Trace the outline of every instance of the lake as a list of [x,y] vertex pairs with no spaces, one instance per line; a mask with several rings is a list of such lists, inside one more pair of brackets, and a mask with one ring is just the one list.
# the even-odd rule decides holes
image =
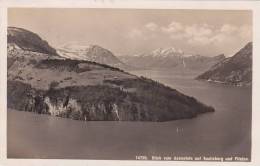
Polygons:
[[159,156],[201,156],[244,157],[250,160],[251,154],[251,109],[252,93],[251,87],[234,87],[221,84],[216,84],[194,80],[195,74],[184,72],[178,72],[142,70],[140,71],[131,71],[131,73],[138,75],[142,75],[159,81],[183,93],[194,97],[204,103],[212,106],[217,110],[213,113],[206,113],[192,119],[163,122],[113,122],[109,121],[105,122],[86,122],[60,118],[26,112],[15,111],[11,110],[8,111],[8,158],[56,158],[60,159],[64,158],[71,159],[122,159],[135,160],[137,156],[147,156],[150,160],[152,155]]

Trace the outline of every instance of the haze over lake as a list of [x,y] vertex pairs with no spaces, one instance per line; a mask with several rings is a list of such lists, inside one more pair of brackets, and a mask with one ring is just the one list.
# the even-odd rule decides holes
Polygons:
[[145,70],[139,71],[131,71],[131,73],[148,77],[161,82],[187,95],[193,96],[200,101],[214,107],[216,111],[212,113],[201,114],[197,118],[165,122],[136,122],[94,121],[86,122],[60,118],[44,115],[8,110],[8,158],[59,158],[82,159],[126,159],[135,160],[136,155],[147,155],[149,158],[151,155],[176,156],[228,156],[248,157],[250,160],[251,134],[251,99],[252,93],[251,87],[235,87],[219,84],[214,84],[206,82],[194,80],[195,74],[183,72],[173,72]]

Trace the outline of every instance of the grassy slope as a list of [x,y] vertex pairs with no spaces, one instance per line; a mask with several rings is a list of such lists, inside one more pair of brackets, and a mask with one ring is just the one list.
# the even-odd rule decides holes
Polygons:
[[[89,120],[127,120],[150,121],[163,121],[194,117],[200,113],[212,111],[215,110],[200,103],[194,98],[183,95],[177,91],[152,80],[135,76],[116,68],[91,62],[62,59],[53,59],[41,54],[37,54],[33,56],[29,56],[24,52],[20,52],[14,56],[9,55],[8,62],[8,107],[19,110],[32,111],[39,113],[48,113],[48,107],[44,100],[48,96],[52,104],[57,106],[60,103],[65,104],[67,99],[76,101],[76,105],[80,107],[80,111],[69,110],[64,108],[62,113],[57,114],[60,116],[74,119]],[[118,112],[120,119],[115,115],[115,107]],[[31,94],[33,91],[34,95]]]

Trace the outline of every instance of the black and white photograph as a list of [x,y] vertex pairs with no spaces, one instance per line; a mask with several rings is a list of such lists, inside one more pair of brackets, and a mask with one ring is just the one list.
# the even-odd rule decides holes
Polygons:
[[13,8],[7,9],[7,91],[7,159],[70,159],[93,160],[129,160],[174,161],[250,162],[252,146],[252,97],[253,29],[253,10],[195,9],[155,9],[109,8]]

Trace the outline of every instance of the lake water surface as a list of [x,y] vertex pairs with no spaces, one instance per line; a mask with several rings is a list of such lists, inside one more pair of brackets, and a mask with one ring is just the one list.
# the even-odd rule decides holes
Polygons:
[[206,113],[192,119],[163,122],[85,122],[59,118],[50,116],[10,110],[8,112],[8,158],[57,158],[80,159],[126,159],[135,160],[137,156],[144,155],[151,159],[151,155],[164,156],[221,156],[226,157],[233,156],[250,158],[251,154],[251,88],[245,87],[234,87],[194,80],[194,74],[156,71],[144,71],[132,71],[133,74],[142,75],[157,80],[178,90],[187,95],[193,96],[205,104],[213,106],[216,110],[214,113]]

